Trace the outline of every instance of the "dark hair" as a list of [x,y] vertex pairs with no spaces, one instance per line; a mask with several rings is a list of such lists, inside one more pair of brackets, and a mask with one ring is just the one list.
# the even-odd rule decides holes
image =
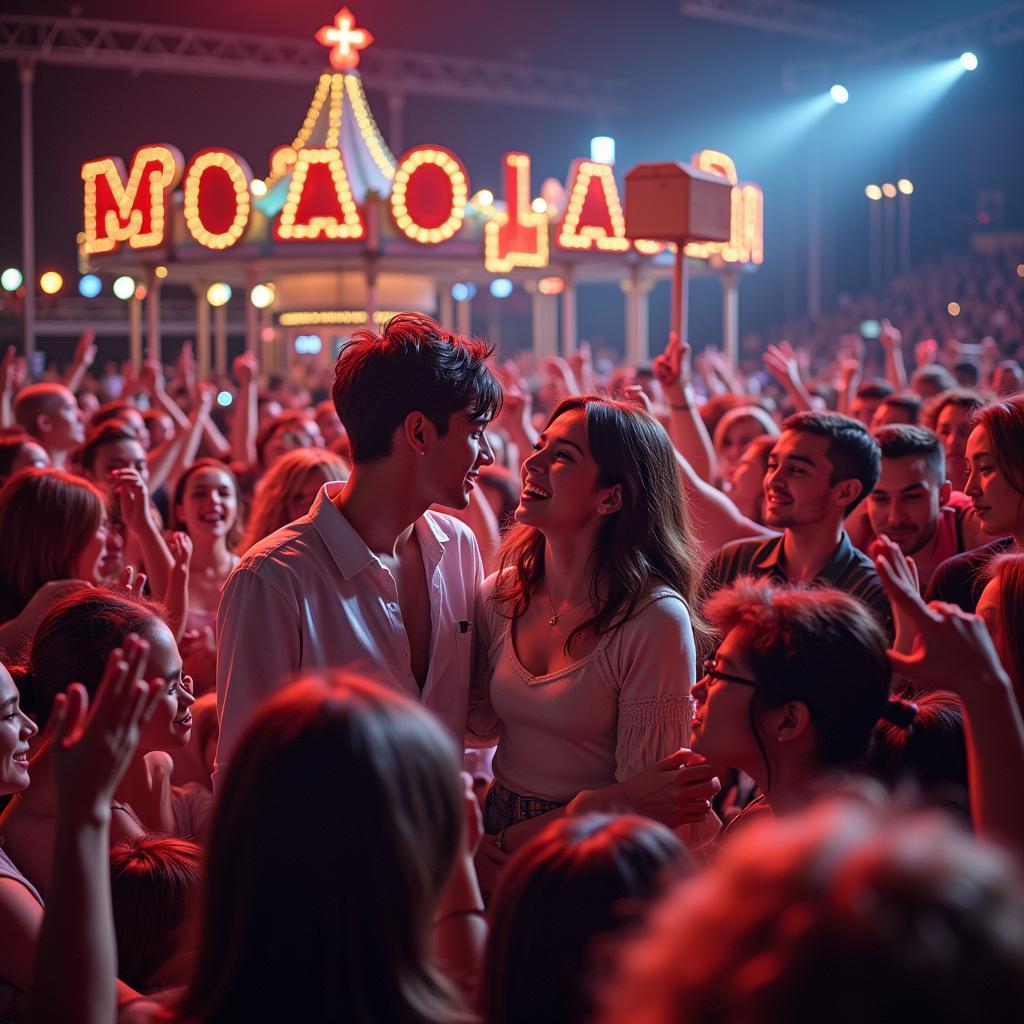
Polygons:
[[[696,576],[688,510],[669,437],[659,422],[630,403],[594,396],[581,396],[564,399],[549,417],[548,426],[569,411],[584,411],[588,446],[599,469],[600,486],[621,485],[622,503],[619,510],[604,517],[588,569],[591,599],[597,613],[570,632],[564,648],[568,654],[574,642],[588,631],[598,636],[627,622],[656,587],[666,586],[680,594],[686,603],[700,650],[704,632],[695,610],[694,592]],[[501,613],[515,619],[524,613],[544,574],[544,535],[534,527],[521,524],[509,532],[499,552],[500,568],[493,594]]]
[[125,423],[129,429],[137,434],[136,428],[132,426],[131,421],[125,414],[130,411],[138,412],[142,416],[141,411],[131,402],[124,399],[108,401],[99,407],[90,419],[90,427],[95,428],[112,421],[120,421]]
[[52,414],[61,399],[66,396],[74,400],[74,395],[62,384],[46,382],[40,382],[28,385],[19,390],[14,400],[13,415],[15,422],[34,437],[38,437],[37,431],[37,421],[39,416]]
[[16,473],[0,488],[0,620],[5,621],[18,615],[41,586],[50,581],[74,578],[78,561],[104,521],[104,498],[95,486],[78,476],[51,468],[26,468]]
[[994,642],[1002,663],[1011,678],[1019,706],[1024,713],[1024,553],[1005,553],[991,560],[985,567],[990,579],[997,579],[999,586],[999,595]]
[[973,426],[984,428],[989,438],[992,457],[1002,475],[1014,490],[1018,491],[1024,502],[1024,397],[1015,397],[988,405],[977,411]]
[[888,407],[901,410],[908,418],[909,424],[917,424],[921,414],[922,401],[919,396],[901,393],[888,396],[882,400],[881,406]]
[[502,397],[501,386],[485,363],[494,350],[482,341],[452,335],[430,318],[416,313],[401,313],[388,320],[378,333],[369,329],[355,332],[350,342],[342,348],[336,365],[332,396],[335,408],[349,438],[354,463],[375,462],[391,454],[394,433],[412,411],[422,411],[442,436],[448,432],[451,415],[467,409],[471,418],[493,418],[500,409]]
[[91,698],[98,689],[110,652],[123,644],[131,632],[148,640],[159,624],[164,624],[163,611],[156,603],[132,596],[128,591],[117,593],[107,588],[98,587],[75,591],[54,603],[39,623],[20,665],[10,669],[30,700],[32,710],[41,728],[48,722],[55,698],[73,682],[82,683]]
[[148,993],[161,986],[158,973],[177,953],[197,903],[202,855],[201,847],[192,842],[150,833],[117,843],[110,851],[111,897],[118,956],[118,978],[141,993]]
[[979,385],[981,377],[981,367],[979,362],[971,357],[964,357],[955,361],[952,368],[954,376],[962,386],[975,387]]
[[647,907],[674,881],[693,872],[689,853],[674,833],[659,823],[638,816],[589,815],[557,819],[516,853],[504,870],[493,899],[481,992],[481,1012],[484,1024],[582,1024],[592,1018],[591,990],[605,967],[613,936],[639,923]]
[[[202,1021],[335,1020],[445,1024],[461,1020],[455,997],[433,964],[431,927],[437,901],[453,864],[465,822],[459,753],[441,725],[417,704],[353,674],[336,673],[324,680],[309,679],[293,684],[263,704],[250,721],[229,764],[213,820],[201,914],[201,936],[192,977],[177,1012],[182,1019]],[[346,779],[345,800],[337,800],[337,779]]]
[[941,393],[925,403],[923,414],[926,425],[932,429],[936,428],[939,415],[947,405],[953,405],[963,410],[969,415],[975,414],[988,404],[988,400],[979,392],[964,388],[954,388]]
[[133,441],[141,445],[138,433],[127,420],[116,417],[97,424],[94,419],[91,423],[79,456],[81,466],[91,473],[94,469],[100,448],[106,445],[126,441]]
[[933,431],[923,427],[902,424],[886,425],[875,431],[874,436],[879,447],[882,459],[893,459],[914,456],[924,458],[934,479],[940,486],[946,479],[945,454],[940,441]]
[[229,479],[234,489],[236,502],[236,519],[226,539],[228,549],[235,550],[241,538],[243,530],[241,493],[237,478],[228,465],[219,460],[211,458],[202,458],[197,460],[181,474],[176,483],[169,511],[169,526],[171,530],[177,530],[187,533],[187,527],[178,515],[177,509],[183,502],[188,482],[192,475],[203,470],[213,470],[224,473]]
[[721,849],[706,871],[682,885],[653,911],[648,933],[620,958],[620,970],[606,986],[608,1005],[598,1024],[779,1024],[858,1024],[865,1021],[923,1021],[946,1024],[1007,1019],[1024,1000],[1024,881],[1010,853],[980,842],[942,814],[916,815],[835,798],[817,802],[803,814],[752,822]]
[[288,410],[269,421],[261,428],[255,442],[258,466],[265,468],[265,457],[266,449],[277,434],[287,429],[296,428],[309,431],[309,421],[305,413],[295,410]]
[[916,369],[911,376],[911,385],[913,389],[926,396],[931,395],[954,388],[956,384],[956,380],[946,368],[938,364],[930,364]]
[[882,400],[894,394],[895,390],[891,383],[882,379],[876,378],[862,382],[857,388],[854,396],[859,399],[874,400]]
[[883,721],[876,727],[866,765],[869,771],[891,788],[896,789],[910,783],[926,798],[936,797],[947,798],[956,806],[966,809],[968,778],[963,705],[955,695],[940,690],[913,695],[913,707],[917,708],[911,722],[904,724]]
[[29,434],[20,428],[6,429],[0,435],[0,483],[6,481],[12,474],[14,464],[26,444],[32,444],[39,447],[39,442]]
[[845,514],[852,512],[876,486],[880,472],[880,454],[878,446],[868,429],[858,420],[836,413],[805,411],[794,414],[783,421],[782,429],[823,437],[829,441],[826,456],[833,467],[828,482],[833,485],[846,480],[858,480],[862,486],[859,496],[846,507]]
[[891,670],[887,658],[887,638],[872,611],[851,595],[829,588],[777,587],[766,581],[743,577],[710,597],[704,611],[720,636],[736,631],[742,656],[757,682],[749,708],[750,726],[770,777],[771,767],[758,727],[758,713],[796,700],[807,705],[816,734],[818,762],[827,767],[853,767],[866,754],[875,725],[884,716],[900,715],[899,706],[890,707]]

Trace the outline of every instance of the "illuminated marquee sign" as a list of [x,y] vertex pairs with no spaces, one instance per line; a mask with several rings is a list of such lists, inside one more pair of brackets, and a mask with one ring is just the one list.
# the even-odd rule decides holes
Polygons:
[[180,179],[182,171],[182,155],[176,148],[165,145],[151,145],[140,149],[133,155],[129,174],[120,159],[108,157],[84,163],[81,172],[84,188],[84,249],[87,254],[113,253],[123,242],[135,249],[159,247],[164,243],[168,194]]
[[[667,247],[661,242],[626,239],[621,199],[611,166],[580,159],[570,168],[566,210],[558,222],[534,208],[530,195],[530,158],[526,153],[506,153],[503,164],[506,209],[495,208],[484,222],[484,264],[490,273],[507,273],[516,267],[543,268],[549,264],[551,240],[562,250],[623,253],[633,248],[643,255],[655,256]],[[134,154],[129,175],[114,157],[84,163],[84,253],[109,254],[123,244],[137,250],[165,245],[168,194],[181,177],[181,155],[170,146],[148,146]],[[271,155],[271,176],[290,175],[284,204],[273,228],[273,237],[280,242],[361,240],[366,237],[365,218],[353,195],[343,157],[339,148],[279,148]],[[440,146],[419,146],[407,152],[394,171],[389,206],[394,226],[403,237],[424,245],[440,245],[456,236],[463,227],[469,198],[469,178],[458,156]],[[227,150],[208,149],[194,155],[184,172],[183,210],[186,233],[198,244],[215,251],[231,248],[244,236],[252,216],[251,173],[243,158]],[[725,263],[763,263],[763,194],[758,185],[739,183],[733,161],[724,153],[704,149],[693,158],[694,166],[726,177],[732,184],[731,238],[725,243],[688,243],[686,253],[695,258],[718,259]]]

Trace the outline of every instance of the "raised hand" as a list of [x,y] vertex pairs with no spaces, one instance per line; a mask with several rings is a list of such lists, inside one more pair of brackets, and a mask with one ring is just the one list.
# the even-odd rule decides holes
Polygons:
[[95,344],[95,333],[87,328],[80,336],[76,345],[73,358],[74,364],[87,370],[95,361],[98,350]]
[[149,499],[148,488],[137,469],[126,467],[110,471],[109,478],[114,484],[113,491],[119,501],[121,516],[127,527],[139,533],[146,527],[149,511]]
[[881,330],[879,336],[879,341],[883,348],[888,351],[899,347],[903,338],[900,330],[893,326],[888,319],[883,318],[881,321]]
[[134,598],[142,598],[147,578],[145,572],[139,572],[132,566],[126,565],[122,571],[118,579],[118,584],[128,590]]
[[259,377],[259,363],[255,353],[247,351],[237,357],[233,363],[234,375],[240,386],[247,386]]
[[803,383],[797,354],[788,341],[783,341],[778,345],[769,344],[763,358],[764,364],[768,371],[782,387],[788,390],[792,388],[801,388]]
[[190,536],[182,531],[173,531],[166,541],[173,560],[173,570],[187,576],[190,570],[190,563],[193,551],[193,543]]
[[685,388],[691,383],[692,375],[691,359],[692,351],[689,343],[681,342],[676,332],[671,332],[665,351],[655,358],[652,365],[654,375],[661,385],[670,403],[675,404],[685,404]]
[[895,613],[903,615],[912,623],[917,635],[912,652],[907,654],[892,649],[888,655],[894,671],[927,689],[942,689],[956,693],[964,698],[993,685],[1009,686],[1008,678],[983,621],[979,616],[966,613],[956,606],[941,602],[926,605],[902,571],[894,567],[886,553],[874,559],[881,581]]
[[143,677],[149,654],[149,643],[131,633],[122,649],[112,650],[89,714],[89,696],[83,685],[74,683],[55,699],[51,737],[55,782],[62,813],[95,820],[107,820],[116,790],[136,751],[142,729],[161,697],[165,684],[160,678],[147,682]]
[[165,386],[163,366],[160,361],[151,359],[145,361],[140,376],[140,385],[147,394],[151,396],[163,390]]
[[914,347],[916,367],[921,368],[930,365],[936,361],[938,349],[938,342],[934,337],[920,341]]
[[[904,553],[892,540],[883,534],[878,537],[870,546],[868,553],[873,559],[884,557],[892,570],[913,593],[920,594],[920,581],[915,561]],[[903,653],[909,653],[913,648],[917,632],[914,620],[905,614],[896,604],[892,605],[895,630],[893,650]]]

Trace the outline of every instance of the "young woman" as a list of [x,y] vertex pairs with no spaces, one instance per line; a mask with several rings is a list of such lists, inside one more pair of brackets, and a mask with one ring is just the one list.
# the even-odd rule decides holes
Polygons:
[[988,569],[988,580],[977,603],[977,614],[983,618],[992,637],[1001,661],[1012,681],[1018,703],[1024,712],[1024,553],[1012,553],[994,557]]
[[732,822],[767,808],[779,814],[802,807],[838,774],[855,769],[868,750],[873,731],[880,718],[905,726],[914,718],[915,706],[890,698],[891,675],[885,634],[869,608],[841,591],[823,588],[779,589],[765,581],[741,580],[711,596],[705,612],[721,638],[715,657],[706,663],[705,672],[696,689],[700,706],[695,724],[693,749],[714,765],[742,770],[756,782],[761,795]]
[[213,459],[199,459],[181,475],[176,484],[173,497],[171,527],[187,533],[193,543],[188,579],[188,610],[181,648],[188,673],[193,677],[197,696],[214,688],[216,644],[215,631],[217,609],[223,584],[240,559],[235,552],[241,532],[239,517],[238,485],[233,473],[225,464]]
[[987,566],[995,555],[1024,551],[1024,396],[989,405],[977,411],[966,448],[968,476],[963,490],[972,499],[974,513],[983,533],[993,539],[991,543],[947,560],[936,569],[927,592],[927,598],[956,604],[968,611],[974,610],[987,580]]
[[[477,807],[459,778],[458,753],[440,723],[409,701],[360,678],[339,675],[327,680],[305,680],[280,691],[253,717],[230,762],[219,799],[205,872],[198,953],[185,992],[170,1009],[150,1003],[131,1008],[131,1021],[215,1022],[356,1020],[402,1024],[455,1024],[468,1016],[437,962],[478,969],[483,927],[471,860],[479,826],[466,828],[465,809]],[[80,1024],[104,1024],[113,1018],[114,936],[106,888],[109,868],[101,841],[87,844],[89,822],[76,822],[77,792],[62,801],[61,877],[77,880],[53,893],[44,927],[33,998],[54,1020],[73,1019]],[[76,985],[55,986],[69,957],[79,966]],[[61,745],[57,762],[67,778],[75,751]],[[337,779],[349,779],[345,800],[334,799]]]
[[123,566],[121,542],[109,524],[102,494],[85,480],[57,469],[22,469],[0,491],[0,623],[0,648],[12,653],[18,651],[51,604],[60,595],[85,584],[100,584],[115,576]]
[[764,525],[764,492],[763,483],[767,470],[768,459],[776,439],[776,435],[762,435],[749,442],[738,459],[725,474],[724,491],[742,516],[754,523]]
[[340,456],[321,448],[306,447],[293,450],[281,456],[262,478],[258,484],[244,539],[238,549],[243,552],[278,529],[307,514],[320,488],[327,482],[347,479],[350,471]]
[[723,480],[728,479],[730,473],[752,441],[762,437],[777,438],[779,434],[779,427],[767,411],[759,407],[747,405],[731,409],[723,415],[716,425],[713,436],[713,443],[716,456],[718,473]]
[[690,873],[692,864],[684,846],[672,832],[656,822],[630,815],[588,815],[557,820],[515,854],[503,876],[493,901],[480,1003],[484,1024],[582,1024],[592,1019],[594,990],[610,964],[622,934],[640,923],[647,908],[673,883]]
[[[90,695],[96,692],[111,651],[124,645],[131,633],[149,642],[149,678],[162,678],[165,687],[156,710],[146,725],[141,741],[142,751],[170,751],[186,745],[190,738],[192,697],[188,678],[182,676],[182,663],[171,632],[152,605],[130,596],[119,596],[101,587],[74,592],[56,603],[43,618],[34,635],[24,663],[12,669],[26,703],[42,729],[48,723],[56,698],[73,682],[80,683]],[[32,761],[33,788],[15,797],[0,817],[0,831],[6,850],[42,893],[48,888],[53,850],[56,795],[53,782],[51,746],[44,746]],[[134,838],[145,831],[176,832],[169,780],[156,775],[140,753],[133,761],[112,807],[112,841]]]
[[710,771],[681,749],[689,742],[697,648],[690,610],[694,578],[685,504],[668,434],[653,418],[632,405],[592,396],[566,399],[555,410],[522,469],[523,489],[516,515],[519,524],[503,545],[500,571],[485,582],[479,606],[478,668],[469,726],[483,738],[497,738],[493,784],[487,799],[482,857],[498,862],[572,803],[571,811],[622,809],[646,814],[672,826],[705,821],[716,784]]
[[[37,889],[22,873],[0,843],[0,1021],[23,1020],[33,956],[43,914],[43,901]],[[20,707],[18,690],[6,668],[0,665],[0,797],[23,791],[29,784],[29,743],[38,731],[36,725]]]

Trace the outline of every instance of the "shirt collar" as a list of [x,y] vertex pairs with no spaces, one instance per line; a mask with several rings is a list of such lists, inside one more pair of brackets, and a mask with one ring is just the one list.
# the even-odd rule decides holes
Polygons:
[[[847,533],[843,529],[839,542],[826,563],[816,577],[828,581],[837,580],[856,557],[855,550]],[[783,545],[784,533],[765,542],[752,560],[752,568],[760,570],[773,570],[784,574],[783,557]]]
[[[362,538],[334,503],[334,499],[344,488],[345,482],[333,482],[323,485],[310,510],[310,517],[314,527],[325,543],[343,577],[347,580],[351,579],[372,563],[380,564]],[[450,539],[435,515],[428,511],[416,521],[417,537],[423,550],[427,552],[431,565],[436,565],[443,554],[444,546]]]

